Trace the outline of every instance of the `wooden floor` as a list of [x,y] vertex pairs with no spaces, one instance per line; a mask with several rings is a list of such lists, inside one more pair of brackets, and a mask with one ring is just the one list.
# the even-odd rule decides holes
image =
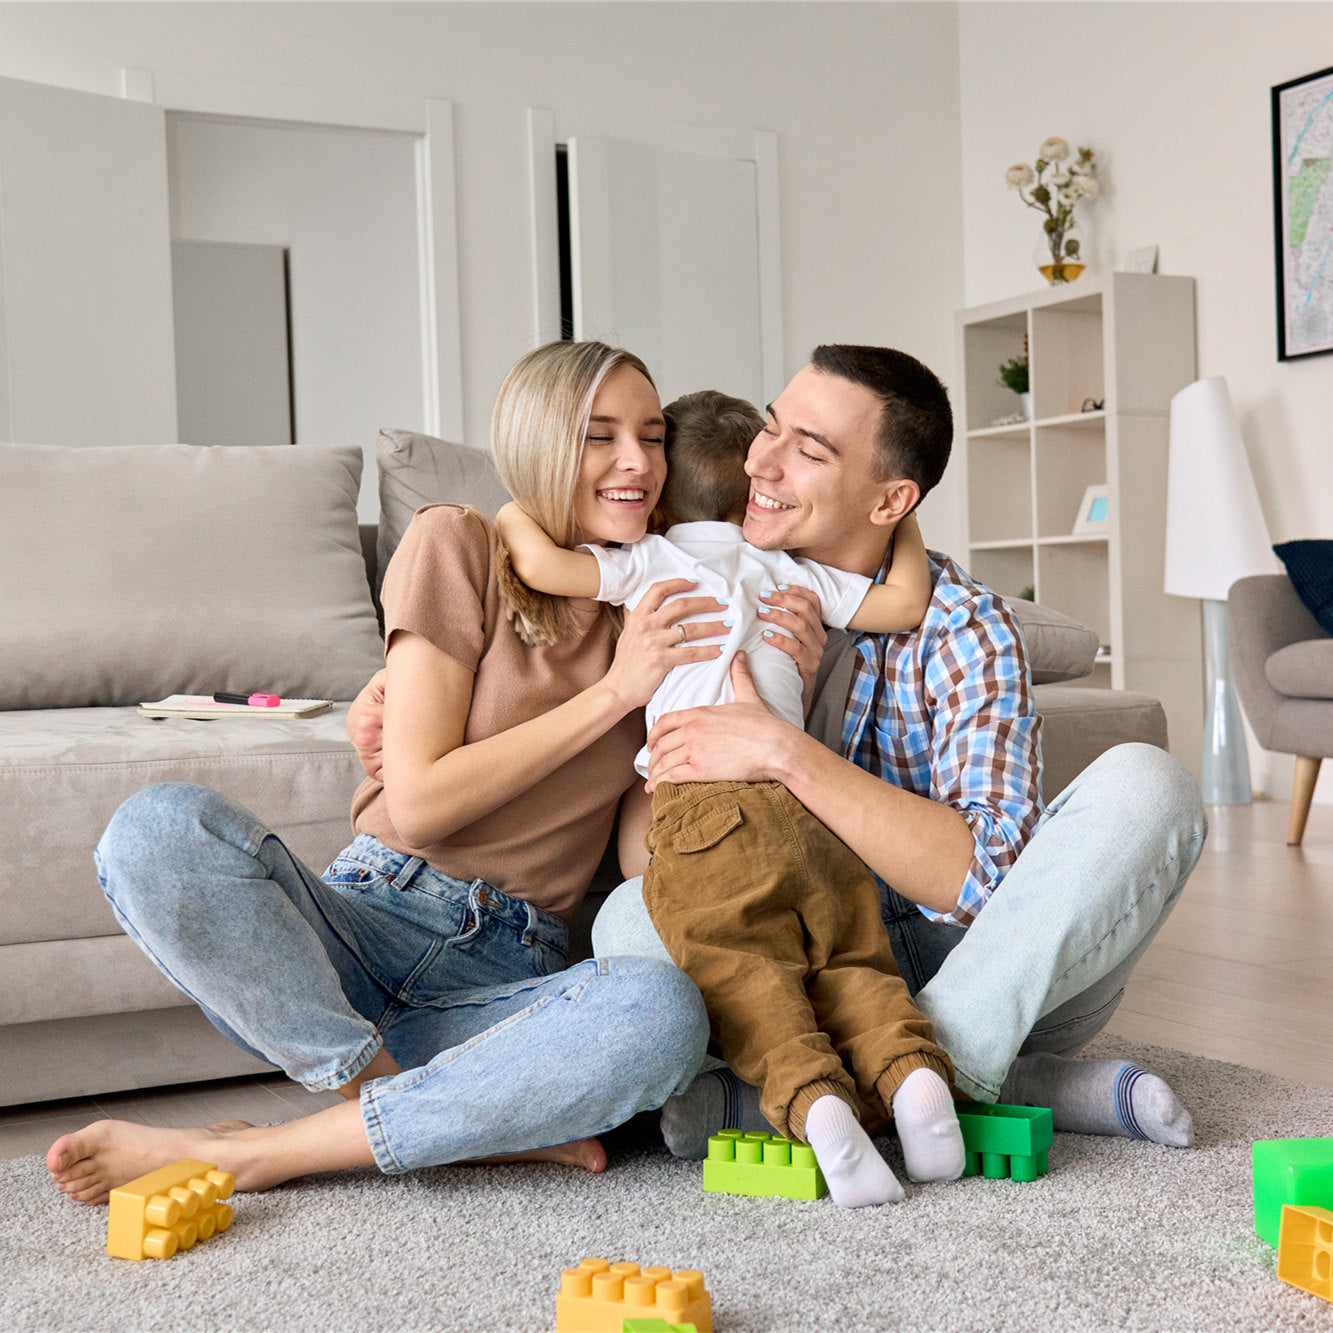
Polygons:
[[[1210,833],[1201,861],[1175,910],[1140,963],[1109,1031],[1124,1037],[1241,1064],[1333,1088],[1333,1005],[1327,1001],[1333,968],[1333,808],[1314,806],[1303,848],[1286,847],[1286,803],[1258,802],[1249,806],[1210,808]],[[272,1124],[337,1102],[336,1093],[312,1094],[276,1075],[0,1110],[0,1159],[44,1152],[55,1138],[96,1118],[114,1117],[161,1125],[193,1125],[234,1118]]]

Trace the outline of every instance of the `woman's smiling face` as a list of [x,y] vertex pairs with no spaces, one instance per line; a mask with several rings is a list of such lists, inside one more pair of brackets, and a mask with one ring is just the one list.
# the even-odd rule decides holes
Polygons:
[[604,544],[611,542],[631,543],[643,538],[667,474],[664,448],[665,424],[658,395],[649,381],[633,366],[621,364],[606,375],[595,396],[585,434],[575,506],[575,519],[578,541]]

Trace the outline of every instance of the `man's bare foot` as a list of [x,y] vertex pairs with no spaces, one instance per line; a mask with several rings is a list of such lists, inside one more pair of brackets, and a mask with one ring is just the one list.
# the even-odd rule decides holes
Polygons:
[[457,1165],[482,1165],[545,1161],[560,1163],[582,1168],[593,1174],[603,1173],[607,1165],[607,1153],[598,1138],[588,1138],[546,1148],[461,1162]]
[[247,1121],[224,1121],[204,1129],[166,1129],[113,1120],[101,1120],[56,1140],[46,1155],[46,1166],[57,1189],[80,1203],[105,1204],[113,1188],[181,1158],[210,1161],[233,1173],[237,1157],[232,1146],[244,1132],[255,1130]]

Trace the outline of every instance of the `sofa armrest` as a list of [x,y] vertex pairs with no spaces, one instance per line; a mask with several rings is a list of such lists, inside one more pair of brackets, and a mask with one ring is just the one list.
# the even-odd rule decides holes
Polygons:
[[1247,718],[1260,745],[1269,750],[1277,713],[1286,696],[1274,688],[1264,670],[1271,655],[1295,643],[1329,637],[1301,601],[1290,579],[1284,574],[1264,574],[1239,579],[1231,588],[1228,599],[1230,644],[1238,692]]

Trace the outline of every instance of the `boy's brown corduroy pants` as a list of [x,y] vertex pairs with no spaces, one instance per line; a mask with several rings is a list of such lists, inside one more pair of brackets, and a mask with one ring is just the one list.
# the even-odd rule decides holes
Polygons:
[[879,888],[863,863],[778,782],[660,784],[655,791],[648,846],[652,859],[644,878],[644,901],[656,929],[676,964],[694,980],[702,994],[723,1056],[739,1077],[760,1087],[762,1113],[782,1135],[804,1140],[805,1113],[819,1096],[833,1094],[853,1105],[871,1133],[882,1126],[894,1091],[915,1068],[931,1068],[950,1081],[953,1067],[933,1039],[930,1023],[914,1006],[896,967],[880,913]]

